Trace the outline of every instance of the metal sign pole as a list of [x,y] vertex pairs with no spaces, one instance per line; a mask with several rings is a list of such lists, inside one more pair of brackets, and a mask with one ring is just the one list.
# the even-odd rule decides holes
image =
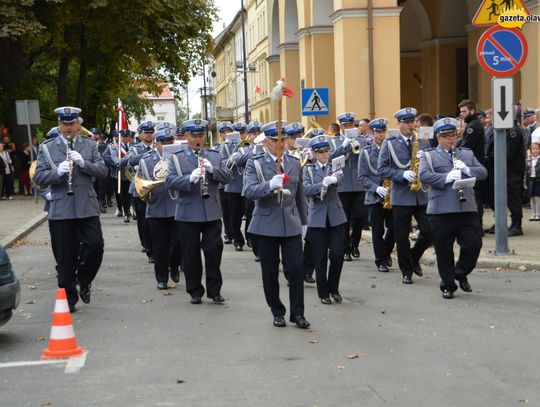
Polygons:
[[[34,161],[38,157],[34,157],[33,150],[33,146],[31,140],[31,132],[29,112],[29,107],[28,100],[24,100],[25,107],[26,121],[28,137],[28,142],[30,151],[30,155],[31,161]],[[33,188],[33,193],[37,204],[38,199],[37,190],[36,188]]]
[[508,214],[507,203],[507,169],[506,164],[506,131],[503,129],[494,129],[494,153],[495,157],[494,166],[494,177],[495,175],[494,186],[495,214],[495,255],[507,255],[511,254],[508,245],[508,239],[507,218]]

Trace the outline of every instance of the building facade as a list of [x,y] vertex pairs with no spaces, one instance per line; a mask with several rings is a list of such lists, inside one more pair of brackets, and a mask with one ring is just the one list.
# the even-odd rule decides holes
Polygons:
[[[474,99],[480,108],[486,109],[491,106],[491,75],[483,71],[476,59],[476,47],[479,37],[487,28],[473,27],[471,22],[482,0],[246,0],[246,42],[248,63],[256,69],[248,74],[248,98],[250,117],[264,122],[277,119],[276,104],[270,101],[268,95],[277,80],[282,76],[295,91],[295,97],[283,101],[283,119],[290,121],[302,121],[307,125],[308,119],[301,116],[301,88],[325,87],[329,89],[329,116],[316,118],[325,127],[344,111],[355,112],[358,117],[391,117],[401,106],[413,106],[420,112],[449,115],[457,114],[457,103],[464,98]],[[241,12],[218,37],[213,52],[216,65],[216,108],[228,113],[220,116],[233,121],[243,118],[243,78],[236,70],[236,61],[242,61],[241,44]],[[514,103],[532,107],[540,107],[540,84],[536,78],[540,67],[540,23],[531,22],[522,27],[529,46],[529,56],[521,71],[515,75]],[[524,1],[531,14],[540,15],[540,0]]]
[[[177,120],[176,102],[173,93],[167,85],[159,95],[145,91],[140,97],[147,99],[151,102],[153,113],[151,110],[147,110],[144,117],[141,120],[141,122],[147,121],[151,121],[155,123],[162,122],[168,122],[176,124]],[[139,124],[135,119],[131,118],[129,121],[129,127],[131,131],[136,131]]]

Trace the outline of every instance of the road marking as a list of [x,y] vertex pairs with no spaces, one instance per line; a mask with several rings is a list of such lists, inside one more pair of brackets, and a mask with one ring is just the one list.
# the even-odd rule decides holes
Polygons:
[[65,368],[64,373],[69,374],[74,373],[78,373],[85,363],[87,354],[89,352],[85,351],[82,355],[78,357],[74,357],[67,359],[54,359],[48,360],[30,361],[8,362],[4,363],[0,363],[0,368],[27,367],[34,366],[49,365],[53,365],[66,364]]

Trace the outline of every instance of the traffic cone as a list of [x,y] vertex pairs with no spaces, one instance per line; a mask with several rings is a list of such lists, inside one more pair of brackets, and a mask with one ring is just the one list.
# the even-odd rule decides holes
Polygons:
[[51,332],[48,347],[42,352],[41,359],[62,358],[80,356],[84,351],[82,348],[77,346],[74,330],[67,300],[66,292],[64,288],[58,288],[52,323]]

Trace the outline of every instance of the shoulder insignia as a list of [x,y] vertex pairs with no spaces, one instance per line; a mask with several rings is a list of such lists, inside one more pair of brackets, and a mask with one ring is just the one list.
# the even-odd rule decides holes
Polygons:
[[470,148],[466,147],[457,147],[458,150],[463,151],[472,151]]
[[474,131],[474,129],[470,127],[466,130],[467,135],[468,134],[472,134]]

